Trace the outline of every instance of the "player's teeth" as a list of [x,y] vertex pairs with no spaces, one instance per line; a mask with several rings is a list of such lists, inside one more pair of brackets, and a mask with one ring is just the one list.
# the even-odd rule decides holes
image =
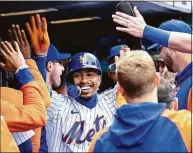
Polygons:
[[81,87],[82,90],[90,89],[90,87]]

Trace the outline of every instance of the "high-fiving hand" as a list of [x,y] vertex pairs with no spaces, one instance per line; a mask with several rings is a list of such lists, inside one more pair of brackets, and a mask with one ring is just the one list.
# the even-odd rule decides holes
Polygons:
[[0,53],[2,57],[3,60],[0,63],[0,67],[4,69],[5,71],[10,72],[14,72],[20,67],[25,65],[25,61],[23,56],[20,50],[17,42],[14,42],[13,45],[15,46],[12,46],[9,42],[5,41],[6,42],[1,42],[0,47]]
[[26,37],[25,31],[24,30],[20,30],[20,29],[19,25],[12,25],[12,28],[8,30],[9,37],[12,44],[14,47],[14,41],[16,41],[17,42],[22,53],[25,59],[30,58],[31,58],[31,49],[28,41]]
[[50,42],[47,30],[47,25],[46,18],[44,17],[40,18],[40,17],[37,13],[35,16],[31,16],[30,20],[31,24],[31,27],[30,25],[27,21],[26,26],[26,27],[30,37],[33,50],[35,54],[39,56],[43,56],[46,55],[50,44]]
[[136,17],[131,16],[124,13],[118,12],[116,12],[116,15],[112,15],[113,21],[121,25],[125,27],[116,27],[116,30],[127,33],[131,35],[136,37],[141,38],[143,37],[143,32],[146,25],[146,24],[143,17],[137,9],[136,6],[135,6],[133,10],[135,14]]
[[116,66],[118,62],[129,52],[130,52],[130,48],[128,47],[123,47],[122,49],[121,47],[120,54],[119,56],[115,56],[115,60]]

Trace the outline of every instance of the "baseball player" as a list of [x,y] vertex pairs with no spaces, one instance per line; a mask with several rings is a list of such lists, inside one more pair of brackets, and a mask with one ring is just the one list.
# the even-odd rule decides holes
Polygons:
[[[1,108],[3,108],[1,111],[1,115],[4,117],[9,129],[11,132],[24,131],[36,128],[41,126],[45,124],[46,120],[46,112],[44,104],[42,97],[43,94],[31,74],[28,67],[25,63],[25,61],[20,51],[18,44],[15,41],[14,45],[15,51],[13,48],[8,42],[1,42],[1,54],[3,59],[1,63],[0,62],[0,67],[6,70],[7,71],[11,71],[15,72],[15,75],[18,81],[22,91],[17,91],[12,89],[6,88],[9,95],[10,94],[11,96],[10,90],[13,94],[14,95],[14,99],[7,99],[3,97],[1,97]],[[18,98],[20,100],[22,97],[22,100],[18,102]]]
[[192,63],[191,54],[191,35],[192,31],[188,24],[184,23],[183,21],[177,20],[172,19],[163,23],[157,28],[152,27],[146,24],[143,18],[135,6],[134,11],[137,17],[132,17],[123,13],[119,12],[112,16],[114,21],[119,24],[125,27],[118,27],[117,30],[121,31],[126,32],[136,37],[141,37],[146,38],[156,43],[148,48],[148,50],[152,49],[156,49],[160,52],[160,56],[164,61],[169,71],[174,72],[178,72],[178,73],[175,79],[177,97],[179,101],[179,109],[186,109],[191,110],[192,100],[188,101],[191,95],[192,81]]
[[[42,75],[50,92],[50,96],[54,98],[55,98],[59,95],[56,95],[58,94],[52,95],[52,88],[56,88],[60,86],[61,82],[61,75],[64,70],[63,64],[63,60],[66,59],[70,58],[71,54],[67,53],[60,53],[57,49],[53,44],[50,44],[47,28],[47,23],[45,18],[43,16],[41,20],[40,21],[40,17],[38,14],[34,16],[31,16],[31,24],[27,23],[26,24],[27,32],[28,30],[31,39],[31,43],[33,47],[35,54],[35,60]],[[41,127],[43,128],[35,130],[36,133],[34,137],[32,137],[33,151],[34,152],[47,152],[46,134],[45,127]],[[79,88],[77,88],[74,86],[67,84],[67,94],[74,97],[78,96],[80,92]],[[41,138],[41,143],[40,141]]]
[[[107,58],[108,66],[108,75],[111,80],[113,80],[114,84],[113,83],[114,87],[117,83],[116,72],[115,74],[116,68],[115,57],[120,55],[120,52],[124,51],[125,52],[129,51],[131,49],[127,48],[129,47],[127,46],[123,44],[124,45],[121,45],[115,46],[111,48],[109,54]],[[118,90],[117,95],[116,102],[116,106],[119,107],[123,105],[124,104],[126,104],[126,100],[125,99]],[[107,90],[109,90],[108,88]]]
[[99,95],[97,91],[100,85],[102,72],[98,59],[91,53],[82,52],[76,54],[72,56],[68,66],[67,80],[73,84],[80,87],[82,93],[77,98],[67,97],[60,95],[56,96],[56,92],[52,91],[52,101],[50,106],[47,111],[48,117],[48,121],[46,125],[47,142],[48,148],[48,152],[86,152],[95,133],[101,130],[112,123],[113,115],[115,111],[115,107],[116,99],[117,88],[107,91]]
[[[20,29],[19,25],[12,25],[12,28],[8,31],[9,33],[10,39],[13,44],[13,41],[17,41],[23,55],[26,60],[26,62],[34,78],[37,82],[43,92],[42,92],[44,99],[45,105],[47,108],[50,104],[50,99],[48,90],[44,81],[42,77],[34,60],[32,60],[31,55],[31,51],[30,46],[27,40],[24,30],[20,30]],[[43,26],[42,26],[38,29],[34,29],[30,31],[31,33],[32,38],[30,37],[33,41],[32,44],[33,50],[35,54],[41,54],[42,58],[44,54],[47,54],[47,51],[43,51],[46,49],[45,46],[45,38],[47,42],[48,41],[45,36],[47,36],[46,35],[43,29],[46,29],[45,19],[42,19]],[[32,152],[32,147],[30,138],[34,135],[34,131],[37,133],[38,129],[33,129],[35,130],[33,131],[21,132],[16,132],[12,133],[18,145],[21,152]],[[16,91],[8,88],[2,88],[1,91],[1,97],[4,99],[9,101],[9,99],[22,104],[22,94],[20,91]],[[30,19],[34,22],[41,19],[37,15],[36,18]],[[8,98],[7,94],[14,95]],[[39,142],[34,142],[32,138],[32,143],[35,144]],[[41,48],[42,51],[40,53],[38,48]],[[17,98],[15,97],[20,97],[21,98]],[[41,36],[44,35],[44,37]],[[41,44],[38,43],[41,42]],[[40,46],[43,45],[43,47]]]
[[126,48],[126,47],[128,48],[127,46],[123,44],[124,45],[121,45],[115,46],[111,48],[109,54],[107,58],[108,68],[108,75],[111,80],[113,80],[114,84],[113,83],[113,87],[116,85],[117,81],[115,72],[116,68],[115,61],[115,56],[119,56],[120,54],[120,50]]
[[93,148],[93,152],[162,152],[192,152],[192,143],[191,145],[192,136],[191,128],[192,122],[191,113],[186,110],[176,111],[167,109],[166,104],[158,103],[157,90],[159,83],[159,77],[155,69],[154,63],[151,57],[147,52],[141,51],[131,51],[117,63],[117,79],[120,86],[120,90],[126,99],[128,104],[124,105],[117,109],[114,116],[114,120],[111,126],[107,129],[103,130],[104,133],[101,136],[95,143],[92,148]]

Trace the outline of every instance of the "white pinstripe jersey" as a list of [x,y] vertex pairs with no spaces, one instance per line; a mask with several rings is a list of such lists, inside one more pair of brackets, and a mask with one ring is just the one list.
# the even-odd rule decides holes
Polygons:
[[22,132],[12,132],[12,134],[18,146],[19,145],[23,143],[32,137],[35,133],[33,130],[28,130],[30,131]]
[[90,109],[81,104],[72,98],[57,94],[56,92],[53,92],[51,106],[47,109],[48,121],[47,119],[46,130],[48,148],[48,152],[87,152],[89,148],[92,138],[94,134],[102,129],[106,126],[111,125],[113,119],[113,115],[115,111],[116,95],[117,90],[115,87],[113,90],[106,91],[98,96],[98,102],[94,108]]

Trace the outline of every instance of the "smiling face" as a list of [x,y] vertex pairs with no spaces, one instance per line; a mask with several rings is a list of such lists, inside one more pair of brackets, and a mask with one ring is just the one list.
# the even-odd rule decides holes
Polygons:
[[61,82],[61,77],[63,70],[64,72],[64,68],[62,64],[63,63],[55,62],[51,62],[52,66],[52,69],[50,73],[51,83],[53,84],[51,84],[53,88],[56,88],[60,86]]
[[80,97],[84,99],[88,99],[92,97],[97,91],[100,85],[101,81],[101,76],[97,70],[93,69],[84,69],[73,73],[72,76],[74,85],[79,86],[81,89],[81,93]]

